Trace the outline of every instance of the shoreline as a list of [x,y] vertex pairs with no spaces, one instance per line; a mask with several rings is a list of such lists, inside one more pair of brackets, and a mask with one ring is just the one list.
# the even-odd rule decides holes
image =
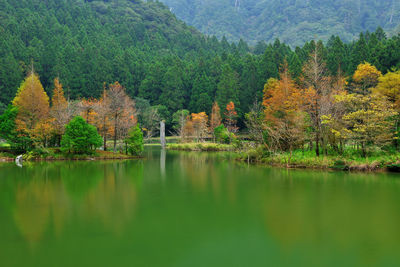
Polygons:
[[391,154],[377,155],[365,158],[358,157],[354,155],[344,156],[335,155],[329,156],[321,156],[319,157],[305,153],[305,154],[297,152],[290,156],[286,153],[276,154],[267,156],[256,149],[250,149],[246,151],[239,151],[232,145],[204,142],[206,143],[188,143],[168,144],[166,149],[173,151],[206,152],[233,152],[236,156],[236,161],[250,164],[280,168],[293,169],[325,170],[330,171],[366,172],[400,172],[400,154]]
[[289,164],[286,156],[281,154],[274,156],[255,158],[239,152],[236,153],[238,154],[237,161],[249,163],[257,165],[291,169],[327,170],[332,171],[359,172],[400,172],[400,159],[395,155],[390,155],[394,158],[390,159],[390,160],[384,157],[364,158],[360,160],[355,160],[357,159],[335,156],[325,156],[317,157],[315,156],[302,158],[294,156],[291,159]]
[[[400,171],[392,171],[387,167],[388,166],[371,169],[373,168],[360,168],[357,166],[353,166],[349,168],[342,169],[342,168],[329,167],[321,165],[314,166],[298,165],[290,165],[274,163],[267,163],[260,161],[253,161],[248,163],[257,166],[264,166],[274,168],[278,168],[290,170],[306,170],[327,171],[350,172],[354,172],[354,173],[358,172],[363,173],[370,173],[389,172],[393,173],[400,172]],[[246,161],[241,159],[237,159],[238,162],[242,163],[246,163],[248,162]]]
[[[400,172],[400,154],[396,154],[383,156],[377,156],[370,158],[358,158],[358,160],[352,157],[328,156],[323,156],[319,157],[308,155],[304,156],[293,154],[290,160],[291,164],[288,164],[288,154],[279,154],[267,156],[257,153],[253,150],[245,151],[238,151],[231,145],[212,143],[183,143],[179,144],[167,144],[167,150],[176,151],[199,152],[232,152],[235,156],[234,161],[261,166],[290,169],[300,169],[334,171],[361,172]],[[97,151],[97,155],[74,155],[69,157],[61,154],[50,155],[42,157],[41,156],[24,154],[24,161],[29,162],[76,161],[91,161],[114,160],[125,160],[140,159],[144,156],[133,156],[107,151]],[[6,163],[15,161],[15,157],[4,156],[0,156],[0,162]]]
[[[35,155],[23,154],[23,162],[44,162],[49,161],[47,162],[56,161],[90,161],[113,160],[121,160],[140,159],[144,157],[140,156],[131,156],[123,154],[106,151],[97,151],[97,155],[74,155],[68,156],[61,154],[56,154],[45,156]],[[6,156],[0,156],[0,162],[14,162],[16,157],[16,156],[12,157]]]

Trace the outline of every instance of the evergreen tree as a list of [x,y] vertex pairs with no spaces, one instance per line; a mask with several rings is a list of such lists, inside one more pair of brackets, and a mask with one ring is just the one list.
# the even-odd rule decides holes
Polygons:
[[222,106],[226,106],[229,102],[233,102],[238,103],[238,94],[237,90],[238,86],[238,80],[237,73],[233,71],[229,65],[224,65],[222,68],[222,72],[220,80],[217,87],[216,97],[216,101]]
[[81,117],[77,116],[68,123],[65,128],[65,133],[62,137],[61,145],[61,149],[63,152],[77,154],[90,154],[94,152],[96,148],[100,147],[102,143],[102,138],[97,132],[96,128],[88,123]]

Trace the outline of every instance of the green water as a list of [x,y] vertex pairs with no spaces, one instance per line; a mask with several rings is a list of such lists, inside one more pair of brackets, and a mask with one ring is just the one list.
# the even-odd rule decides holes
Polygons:
[[146,159],[130,161],[92,162],[57,162],[28,164],[21,168],[9,163],[0,164],[0,266],[339,266],[397,266],[400,262],[400,176],[395,174],[352,174],[341,172],[326,172],[276,169],[238,164],[229,160],[229,155],[175,152],[161,153],[156,147],[146,152]]

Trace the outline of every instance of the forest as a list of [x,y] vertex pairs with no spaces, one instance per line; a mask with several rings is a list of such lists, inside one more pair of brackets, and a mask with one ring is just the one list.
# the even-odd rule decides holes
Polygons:
[[253,45],[258,41],[272,42],[277,38],[292,46],[301,45],[317,36],[320,40],[327,41],[333,35],[340,35],[344,42],[351,42],[358,37],[359,32],[374,31],[379,26],[383,27],[386,31],[396,35],[399,31],[398,25],[400,21],[400,4],[394,0],[309,0],[227,0],[212,1],[196,0],[160,0],[171,7],[172,12],[179,18],[208,35],[214,35],[221,39],[224,35],[230,41],[238,42],[241,38]]
[[[187,121],[191,122],[198,140],[207,134],[216,134],[216,128],[224,121],[224,129],[217,130],[225,135],[224,142],[232,142],[236,133],[258,134],[252,137],[272,150],[290,151],[307,146],[318,154],[333,151],[342,153],[348,140],[365,156],[370,145],[383,147],[389,143],[397,146],[396,94],[397,78],[400,59],[400,36],[388,37],[382,27],[373,32],[360,33],[357,41],[345,42],[338,36],[331,36],[327,42],[311,40],[293,49],[278,39],[269,44],[262,42],[250,47],[243,39],[236,43],[229,43],[226,38],[207,37],[176,19],[164,5],[158,2],[127,1],[29,0],[21,1],[1,0],[1,29],[3,38],[0,42],[0,110],[13,117],[12,109],[25,82],[34,77],[48,99],[45,110],[54,107],[54,89],[62,85],[67,107],[75,107],[74,115],[81,115],[87,123],[97,126],[106,147],[106,138],[125,139],[130,129],[119,129],[117,124],[106,129],[99,124],[101,113],[99,106],[107,91],[114,87],[122,88],[135,123],[120,124],[133,127],[137,121],[147,137],[156,135],[159,120],[165,120],[168,134],[182,134]],[[355,120],[361,111],[369,113],[372,108],[380,117],[374,117],[374,121],[383,123],[367,129],[356,129],[367,122]],[[36,127],[52,126],[52,143],[57,143],[57,132],[52,124],[32,125],[26,128],[33,134],[26,146],[34,146]],[[218,123],[208,122],[208,117],[212,118],[217,104],[219,111]],[[108,122],[116,124],[129,118],[114,118],[106,112]],[[38,138],[44,145],[49,141],[47,136]],[[368,137],[356,136],[368,132]],[[71,117],[62,123],[61,130],[68,121]],[[364,114],[368,122],[373,118]],[[386,135],[378,138],[379,132]],[[50,119],[48,114],[42,119]]]

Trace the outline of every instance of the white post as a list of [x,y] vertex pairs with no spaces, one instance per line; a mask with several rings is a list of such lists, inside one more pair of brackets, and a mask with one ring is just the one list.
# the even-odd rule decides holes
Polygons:
[[165,123],[166,122],[162,121],[160,123],[160,140],[162,148],[165,149],[166,145],[165,129]]

